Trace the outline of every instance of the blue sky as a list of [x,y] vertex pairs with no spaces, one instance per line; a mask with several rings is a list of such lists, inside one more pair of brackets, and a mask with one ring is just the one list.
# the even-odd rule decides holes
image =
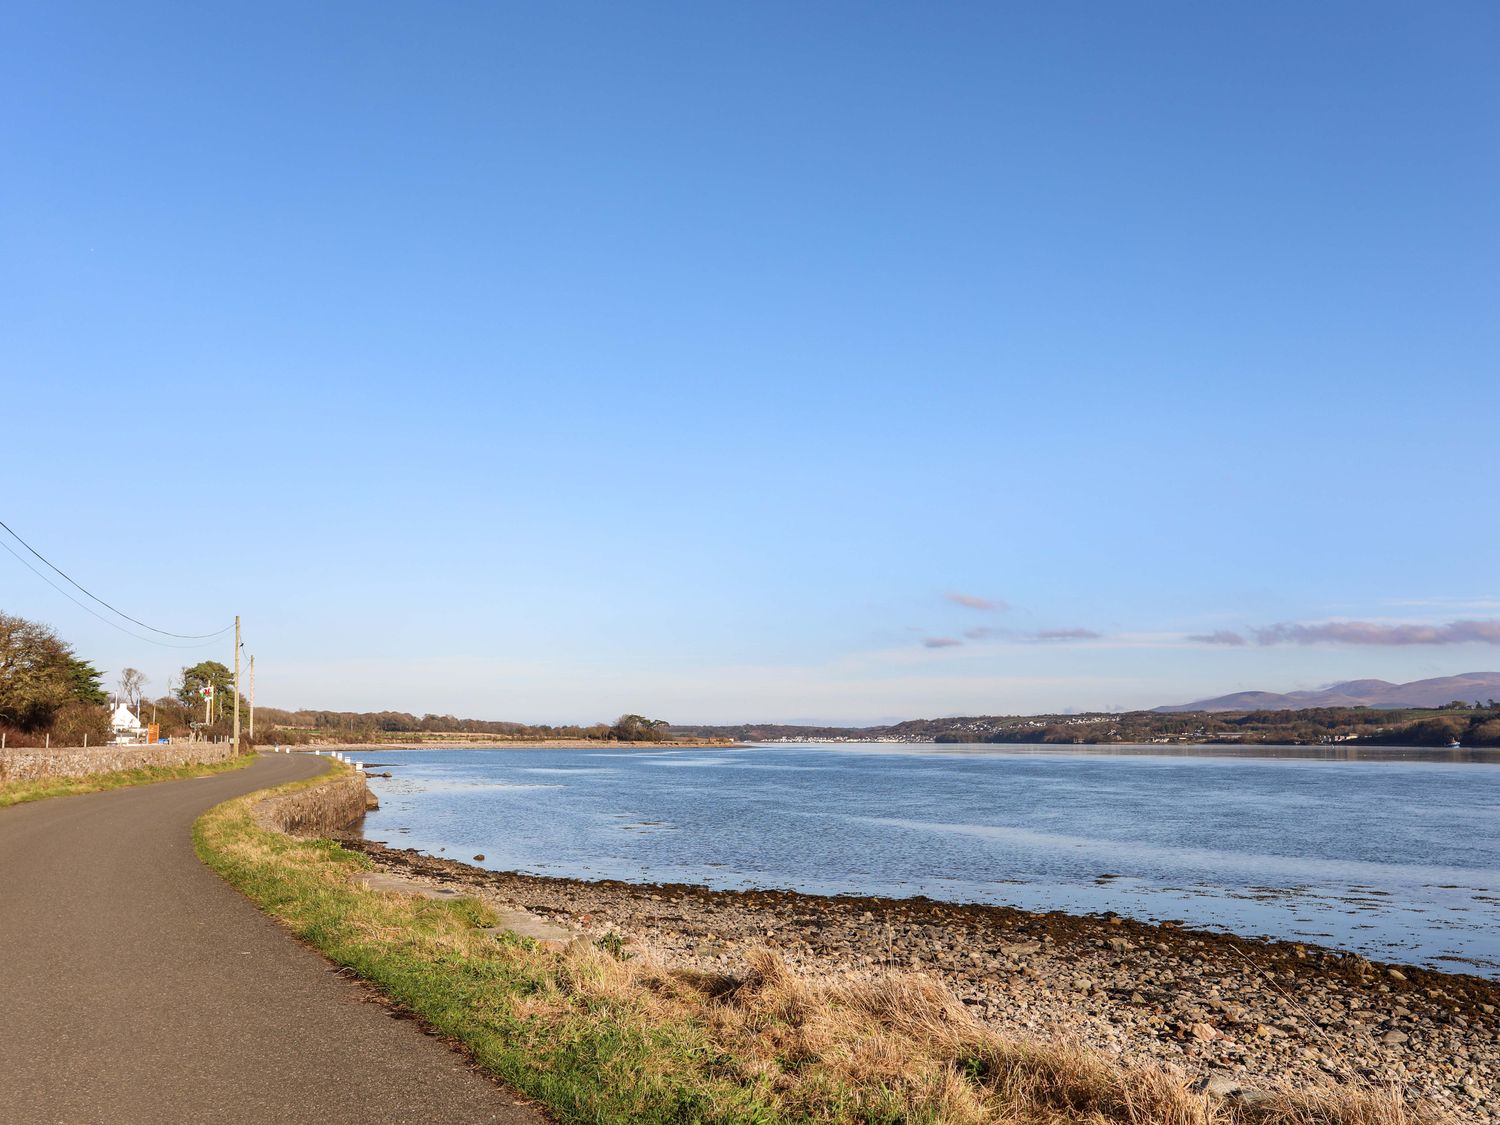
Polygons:
[[[1404,679],[1500,667],[1492,425],[1500,404],[1500,211],[1496,207],[1499,10],[1481,3],[1401,4],[86,5],[9,4],[0,15],[0,399],[8,438],[0,517],[86,585],[145,622],[200,633],[242,613],[263,703],[588,721],[635,709],[681,721],[818,720],[1149,705],[1243,688],[1294,689],[1362,675]],[[48,620],[103,668],[144,667],[158,691],[179,664],[230,651],[162,649],[106,627],[0,554],[0,609]]]

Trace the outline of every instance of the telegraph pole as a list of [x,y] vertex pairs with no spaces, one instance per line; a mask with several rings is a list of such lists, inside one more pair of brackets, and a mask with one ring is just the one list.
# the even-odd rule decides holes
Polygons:
[[235,622],[234,687],[232,734],[232,740],[233,754],[237,756],[239,752],[240,728],[239,704],[240,698],[240,617],[236,614]]

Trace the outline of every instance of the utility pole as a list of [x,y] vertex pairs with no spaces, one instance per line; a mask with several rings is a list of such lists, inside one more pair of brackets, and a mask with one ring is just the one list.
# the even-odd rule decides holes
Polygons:
[[235,621],[234,685],[232,732],[232,753],[237,756],[239,752],[240,730],[240,716],[239,712],[240,690],[240,617],[236,614]]
[[255,735],[255,658],[252,653],[249,658],[249,737],[253,743]]

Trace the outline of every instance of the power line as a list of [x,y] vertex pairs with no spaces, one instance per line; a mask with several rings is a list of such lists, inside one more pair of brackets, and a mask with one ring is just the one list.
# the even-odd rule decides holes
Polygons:
[[[81,592],[99,604],[104,606],[121,617],[151,632],[183,640],[209,640],[228,632],[233,624],[210,634],[191,635],[181,634],[159,629],[128,615],[88,590],[37,551],[17,533],[1,520],[0,526],[26,548],[29,552]],[[27,564],[29,568],[40,575],[34,568]],[[195,646],[172,646],[176,647],[197,647]]]
[[106,617],[75,597],[48,577],[15,551],[8,543],[0,539],[0,546],[55,590],[90,614],[111,627],[133,638],[163,647],[178,649],[194,649],[208,647],[214,641],[203,641],[191,644],[175,644],[139,634]]

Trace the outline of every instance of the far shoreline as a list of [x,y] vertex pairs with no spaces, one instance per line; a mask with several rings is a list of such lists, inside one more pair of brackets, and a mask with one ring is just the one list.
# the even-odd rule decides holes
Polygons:
[[274,747],[296,753],[319,753],[323,751],[358,751],[362,754],[422,750],[597,750],[766,750],[805,747],[869,751],[873,753],[971,753],[975,751],[1036,754],[1111,753],[1171,757],[1255,757],[1284,756],[1326,762],[1373,763],[1453,763],[1457,765],[1500,765],[1500,747],[1440,747],[1436,745],[1322,744],[1315,742],[913,742],[859,741],[852,739],[809,739],[797,742],[760,742],[725,739],[684,739],[667,742],[592,741],[586,738],[520,739],[515,740],[474,738],[457,741],[355,742],[315,742],[311,744],[260,742],[258,751]]
[[[283,748],[295,752],[341,751],[386,752],[421,750],[589,749],[596,750],[625,749],[671,749],[676,748],[699,749],[713,748],[722,749],[747,748],[753,744],[726,740],[687,740],[664,742],[573,739],[543,740],[475,740],[425,742],[416,739],[399,742],[349,742],[306,744],[281,744]],[[276,744],[261,743],[260,748]]]

